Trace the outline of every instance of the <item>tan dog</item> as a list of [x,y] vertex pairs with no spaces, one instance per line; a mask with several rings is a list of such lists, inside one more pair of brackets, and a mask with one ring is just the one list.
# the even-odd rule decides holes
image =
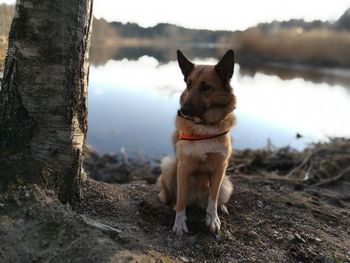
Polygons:
[[232,152],[231,139],[229,132],[230,128],[236,123],[232,112],[235,108],[236,101],[230,84],[230,80],[233,74],[234,62],[234,52],[230,49],[216,66],[203,65],[194,65],[179,51],[177,52],[178,62],[187,85],[180,98],[181,107],[176,118],[176,130],[173,136],[173,143],[177,158],[165,157],[161,164],[162,173],[158,180],[161,190],[159,196],[162,202],[176,204],[176,216],[173,231],[180,236],[188,232],[185,213],[186,205],[198,205],[206,208],[206,223],[212,233],[219,232],[221,223],[217,213],[218,206],[227,212],[225,205],[229,199],[233,188],[231,182],[225,175],[228,162]]

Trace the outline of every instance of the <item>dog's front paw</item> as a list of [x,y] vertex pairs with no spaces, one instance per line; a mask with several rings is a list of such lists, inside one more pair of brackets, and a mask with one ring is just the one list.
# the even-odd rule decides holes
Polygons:
[[186,223],[187,218],[186,217],[185,211],[181,211],[183,212],[177,212],[176,215],[175,222],[173,228],[173,232],[175,232],[178,236],[182,237],[185,233],[188,233],[188,229]]
[[218,213],[208,213],[207,211],[206,218],[206,224],[209,228],[211,232],[215,234],[215,233],[219,233],[221,224],[221,222],[217,214]]
[[219,233],[221,224],[216,207],[217,206],[213,206],[209,205],[207,209],[207,214],[205,218],[205,222],[213,234],[218,233]]

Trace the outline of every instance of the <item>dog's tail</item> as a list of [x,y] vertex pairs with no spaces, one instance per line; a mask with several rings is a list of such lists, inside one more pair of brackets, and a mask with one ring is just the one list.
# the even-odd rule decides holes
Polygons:
[[169,156],[165,156],[162,160],[160,166],[161,170],[161,174],[159,178],[158,179],[157,183],[160,187],[160,191],[159,196],[160,200],[165,203],[174,202],[176,197],[176,181],[177,159],[174,157]]
[[174,172],[176,170],[176,166],[177,162],[176,158],[172,156],[165,156],[161,161],[160,167],[162,172]]

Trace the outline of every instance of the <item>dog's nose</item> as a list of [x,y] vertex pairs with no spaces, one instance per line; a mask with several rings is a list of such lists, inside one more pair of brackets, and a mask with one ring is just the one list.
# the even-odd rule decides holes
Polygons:
[[185,104],[181,107],[180,112],[184,115],[190,115],[190,108],[188,104]]

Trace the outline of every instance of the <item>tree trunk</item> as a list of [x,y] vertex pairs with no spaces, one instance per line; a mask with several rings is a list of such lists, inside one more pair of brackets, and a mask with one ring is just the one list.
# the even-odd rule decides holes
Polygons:
[[10,30],[8,54],[5,63],[5,69],[0,97],[0,186],[5,187],[11,182],[39,183],[50,189],[54,189],[63,203],[71,200],[79,195],[79,189],[82,178],[81,171],[82,153],[87,131],[87,108],[88,58],[92,16],[92,0],[19,0],[16,6],[16,13]]

